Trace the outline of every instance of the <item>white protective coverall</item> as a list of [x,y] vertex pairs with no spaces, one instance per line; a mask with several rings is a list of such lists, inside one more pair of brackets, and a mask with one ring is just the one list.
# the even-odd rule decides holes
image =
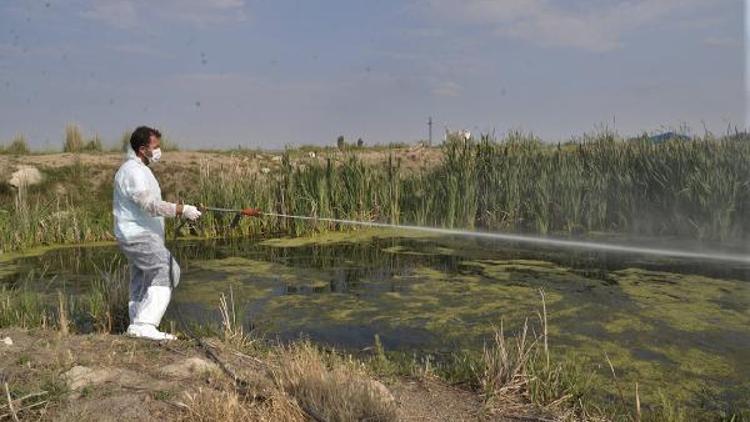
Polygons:
[[174,339],[172,335],[158,331],[158,327],[170,301],[172,288],[178,286],[180,275],[180,267],[165,246],[164,217],[174,217],[176,213],[176,204],[162,201],[160,186],[152,172],[131,149],[127,158],[115,175],[113,200],[114,230],[119,246],[128,259],[131,274],[129,308],[130,323],[127,334],[133,336],[161,340]]

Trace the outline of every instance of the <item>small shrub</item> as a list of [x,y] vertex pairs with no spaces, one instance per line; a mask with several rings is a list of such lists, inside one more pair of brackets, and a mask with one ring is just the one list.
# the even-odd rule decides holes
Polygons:
[[209,388],[200,388],[194,391],[185,392],[180,403],[185,413],[181,420],[192,422],[254,420],[266,420],[270,421],[279,420],[294,422],[307,420],[302,412],[290,397],[280,394],[273,395],[263,404],[253,403],[233,390],[227,391],[221,391]]
[[98,134],[88,141],[83,149],[88,152],[101,152],[103,149],[103,145],[101,140]]
[[386,421],[396,420],[396,407],[392,400],[383,393],[364,373],[359,365],[352,361],[335,356],[323,356],[318,348],[307,342],[301,342],[283,350],[280,357],[283,364],[274,375],[280,389],[292,395],[306,412],[315,414],[322,419],[332,421],[349,421],[353,420]]
[[164,135],[160,141],[160,149],[163,151],[179,151],[179,149],[178,145],[174,141],[169,138],[165,136]]
[[83,149],[84,145],[84,141],[79,127],[75,124],[68,124],[65,129],[65,140],[63,150],[65,152],[79,152]]
[[374,354],[368,363],[368,367],[377,374],[386,375],[393,375],[396,371],[396,366],[388,357],[378,334],[374,336],[375,345],[374,343]]
[[28,143],[24,135],[20,134],[15,136],[9,146],[4,149],[4,153],[13,154],[20,155],[27,154],[31,151],[28,146]]
[[60,403],[65,401],[70,390],[64,379],[53,372],[46,372],[42,374],[40,387],[47,392],[47,399],[52,403]]
[[31,361],[31,359],[29,355],[24,353],[25,354],[20,355],[16,361],[16,364],[20,366],[24,366],[30,363]]

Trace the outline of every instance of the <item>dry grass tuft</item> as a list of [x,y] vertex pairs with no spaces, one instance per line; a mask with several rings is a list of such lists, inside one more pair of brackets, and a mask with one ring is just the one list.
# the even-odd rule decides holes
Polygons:
[[543,311],[539,315],[539,331],[530,327],[529,320],[525,321],[520,331],[513,337],[506,337],[502,323],[495,331],[494,340],[489,346],[485,346],[482,357],[482,370],[478,375],[479,381],[486,404],[491,413],[497,411],[507,414],[537,412],[549,413],[562,420],[599,420],[599,412],[590,409],[585,399],[590,391],[589,378],[575,365],[566,361],[559,362],[552,359],[548,343],[547,313],[544,292],[540,290]]
[[307,416],[294,399],[286,394],[280,392],[276,392],[262,406],[258,414],[260,420],[277,421],[302,422],[308,420]]
[[187,412],[182,420],[199,422],[200,421],[210,422],[217,421],[227,421],[250,420],[253,413],[250,408],[251,406],[243,401],[239,395],[234,391],[220,391],[208,388],[199,388],[198,391],[185,393],[183,402],[177,404]]
[[349,421],[356,420],[379,421],[391,421],[396,419],[396,406],[391,396],[382,385],[369,379],[361,365],[335,356],[323,356],[317,348],[305,341],[283,349],[279,356],[282,363],[273,373],[278,387],[295,398],[303,409],[317,419],[329,421]]
[[69,152],[76,153],[81,151],[84,147],[84,139],[79,126],[73,123],[69,123],[71,124],[66,125],[65,132],[65,139],[63,147],[63,152]]
[[491,401],[498,397],[515,396],[527,389],[529,381],[527,366],[535,351],[536,339],[528,339],[528,321],[526,321],[519,335],[509,340],[505,335],[502,321],[499,329],[495,330],[493,345],[484,347],[483,354],[484,369],[480,381],[483,393],[487,400]]
[[58,326],[59,331],[62,336],[67,336],[69,333],[69,323],[68,314],[66,301],[62,291],[58,290],[57,292],[58,298]]
[[219,390],[208,388],[200,388],[196,391],[186,392],[182,401],[174,403],[185,412],[179,420],[194,422],[215,422],[247,420],[260,421],[277,421],[302,422],[306,420],[305,415],[293,399],[281,393],[276,393],[262,402],[254,401],[241,395],[236,391],[231,389]]
[[8,154],[23,155],[31,153],[28,143],[27,138],[21,134],[16,135],[8,146],[4,148],[0,147],[0,153],[4,152]]
[[237,317],[238,313],[237,307],[234,299],[233,290],[230,285],[230,292],[228,300],[224,293],[221,293],[220,298],[219,310],[222,318],[223,340],[227,343],[240,350],[246,350],[252,343],[251,337],[246,334],[243,327],[242,321],[238,321]]

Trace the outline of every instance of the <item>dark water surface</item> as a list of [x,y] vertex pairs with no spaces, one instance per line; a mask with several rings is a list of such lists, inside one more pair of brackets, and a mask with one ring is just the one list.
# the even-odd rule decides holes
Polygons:
[[[697,406],[728,405],[750,408],[750,265],[731,263],[522,246],[501,242],[449,238],[403,238],[399,237],[298,246],[270,246],[258,241],[182,241],[173,248],[184,273],[175,298],[183,313],[200,322],[218,321],[218,294],[232,291],[246,325],[273,336],[288,340],[303,335],[315,341],[353,350],[371,346],[377,333],[387,349],[444,352],[460,349],[479,349],[502,319],[507,332],[518,328],[528,316],[536,325],[537,312],[541,310],[540,288],[545,292],[550,324],[550,341],[557,353],[572,353],[602,377],[610,376],[605,354],[611,360],[628,391],[637,380],[645,400],[661,391]],[[33,257],[20,258],[2,265],[0,281],[11,284],[40,278],[38,289],[64,288],[73,294],[84,292],[99,274],[126,263],[115,246],[61,248]]]

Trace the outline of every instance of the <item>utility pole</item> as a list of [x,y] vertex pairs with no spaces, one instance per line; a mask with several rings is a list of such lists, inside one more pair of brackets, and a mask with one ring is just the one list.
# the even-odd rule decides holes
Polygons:
[[431,117],[432,116],[428,117],[428,145],[431,146],[432,146],[432,119]]

